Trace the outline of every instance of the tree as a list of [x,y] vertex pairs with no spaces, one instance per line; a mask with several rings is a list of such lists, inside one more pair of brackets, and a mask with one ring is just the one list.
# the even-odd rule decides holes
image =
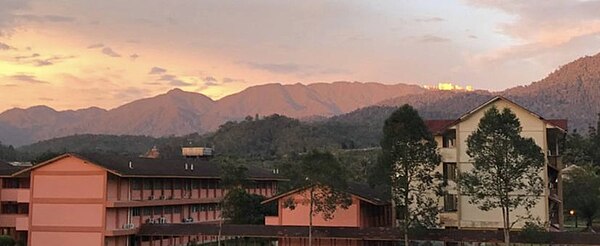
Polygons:
[[[333,219],[335,211],[339,208],[346,209],[350,206],[352,201],[350,196],[345,191],[347,188],[347,177],[346,170],[332,153],[313,150],[305,155],[297,167],[296,173],[304,179],[298,182],[298,188],[304,189],[308,191],[305,198],[308,200],[309,210],[309,246],[312,246],[312,235],[313,217],[320,214],[324,220]],[[295,208],[295,201],[289,200],[285,202],[286,207]]]
[[255,194],[251,194],[246,191],[245,187],[251,183],[247,176],[247,168],[241,164],[234,164],[233,160],[229,158],[223,158],[219,161],[222,163],[221,182],[221,186],[227,190],[227,192],[221,204],[222,214],[221,218],[227,218],[229,223],[236,224],[264,224],[264,216],[272,212],[271,208],[261,204],[265,197]]
[[383,171],[384,175],[381,179],[387,179],[391,187],[393,207],[401,209],[405,245],[409,244],[409,229],[419,226],[431,227],[437,225],[437,215],[439,210],[438,197],[441,193],[441,175],[434,170],[441,163],[441,158],[437,151],[436,142],[416,110],[409,105],[404,105],[392,113],[389,118],[385,121],[383,129],[383,137],[381,141],[382,152],[379,163],[379,169]]
[[473,160],[473,169],[462,174],[459,181],[462,193],[469,196],[469,203],[477,205],[480,210],[487,211],[499,208],[502,209],[504,238],[506,246],[510,244],[510,230],[519,219],[511,222],[510,215],[516,208],[523,207],[528,211],[537,203],[544,188],[543,178],[538,175],[543,171],[544,163],[544,156],[541,148],[530,138],[525,138],[520,135],[521,131],[520,121],[510,109],[506,107],[501,113],[495,106],[486,111],[479,123],[477,130],[467,138],[467,153]]
[[592,221],[600,215],[600,177],[598,174],[599,170],[597,167],[589,165],[584,165],[575,167],[568,171],[565,180],[564,190],[566,207],[575,211],[575,216],[579,216],[586,219],[587,230],[593,232]]
[[9,236],[5,235],[1,235],[0,238],[0,246],[11,246],[15,245],[15,240]]

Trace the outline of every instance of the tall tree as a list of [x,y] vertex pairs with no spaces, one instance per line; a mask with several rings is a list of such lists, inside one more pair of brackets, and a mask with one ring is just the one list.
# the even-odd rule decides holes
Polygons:
[[391,186],[391,190],[394,203],[393,207],[401,211],[405,245],[409,244],[409,229],[416,226],[431,227],[437,225],[437,216],[439,209],[438,200],[441,190],[441,174],[434,169],[441,163],[441,158],[437,151],[437,145],[424,122],[416,110],[409,105],[404,105],[392,113],[390,117],[385,121],[383,129],[383,137],[381,141],[382,153],[379,164]]
[[575,216],[580,216],[586,219],[587,230],[593,232],[592,221],[600,215],[600,175],[598,175],[599,170],[597,167],[590,165],[584,165],[582,166],[575,167],[568,171],[565,178],[564,195],[565,193],[565,206],[569,209],[573,209],[575,212]]
[[544,156],[541,148],[530,138],[525,138],[520,135],[522,128],[519,120],[509,108],[504,108],[501,113],[495,106],[486,111],[479,123],[477,130],[467,138],[467,153],[473,160],[473,170],[462,173],[459,181],[462,193],[469,196],[469,203],[477,205],[480,210],[487,211],[499,208],[502,209],[504,238],[506,246],[510,244],[510,230],[519,219],[511,222],[510,215],[516,208],[523,207],[527,210],[531,209],[537,203],[544,188],[543,178],[538,175],[543,171],[544,163]]
[[[305,155],[297,167],[296,174],[303,179],[298,181],[299,187],[308,189],[305,199],[308,200],[309,210],[309,246],[312,246],[312,235],[313,217],[320,214],[324,220],[333,219],[335,211],[339,208],[346,209],[351,205],[351,198],[345,191],[347,188],[347,172],[338,160],[332,153],[313,150]],[[295,207],[295,201],[291,200],[285,202],[287,207]]]

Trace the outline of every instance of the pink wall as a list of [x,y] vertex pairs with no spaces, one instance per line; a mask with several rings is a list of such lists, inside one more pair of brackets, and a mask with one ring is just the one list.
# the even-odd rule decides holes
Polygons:
[[83,245],[90,246],[95,245],[100,246],[102,245],[103,237],[102,233],[98,232],[30,232],[30,245],[56,246],[75,245]]
[[105,224],[105,209],[107,172],[101,168],[75,157],[69,156],[35,169],[31,173],[31,191],[29,236],[30,246],[64,245],[66,241],[71,245],[103,245]]
[[[309,205],[308,192],[301,192],[303,193],[298,193],[279,199],[279,215],[280,225],[308,225],[309,223],[308,217],[310,205]],[[352,200],[352,205],[349,206],[348,209],[338,208],[334,214],[334,217],[330,220],[324,220],[321,214],[317,214],[313,215],[313,226],[329,226],[352,227],[360,227],[359,199],[353,195]],[[282,202],[291,197],[295,200],[296,205],[294,209],[284,208]],[[265,222],[274,222],[276,219],[270,219]],[[270,226],[274,224],[266,224]]]

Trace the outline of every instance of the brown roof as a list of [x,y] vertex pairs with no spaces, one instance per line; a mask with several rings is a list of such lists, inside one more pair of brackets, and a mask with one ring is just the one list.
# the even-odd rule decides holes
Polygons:
[[[366,184],[358,183],[354,182],[350,182],[347,187],[345,191],[350,194],[356,196],[360,199],[364,201],[368,202],[374,205],[386,205],[390,203],[390,198],[383,192],[379,189],[375,189]],[[262,202],[262,204],[271,202],[295,193],[308,189],[308,187],[304,187],[302,188],[297,188],[270,198]]]
[[455,120],[444,119],[442,120],[425,120],[425,124],[426,124],[430,132],[435,135],[441,134],[448,128],[460,122],[465,118],[489,104],[494,102],[498,100],[503,100],[522,108],[528,112],[546,123],[554,126],[564,131],[568,130],[567,129],[567,119],[545,119],[539,115],[524,107],[504,97],[500,96],[496,96],[488,101],[465,113]]
[[[198,178],[220,178],[221,174],[221,168],[218,163],[205,159],[181,159],[173,160],[146,158],[134,156],[126,156],[92,153],[78,154],[68,153],[52,159],[29,169],[28,170],[51,163],[60,159],[71,156],[84,160],[101,167],[116,175],[124,177],[165,177]],[[250,179],[259,180],[286,180],[282,177],[266,169],[251,166],[247,166],[248,169],[247,174]]]

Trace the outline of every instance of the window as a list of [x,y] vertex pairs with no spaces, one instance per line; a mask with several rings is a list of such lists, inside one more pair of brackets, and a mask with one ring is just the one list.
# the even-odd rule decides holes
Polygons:
[[191,181],[193,180],[183,180],[184,186],[184,190],[189,191],[191,190]]
[[131,185],[133,190],[139,190],[143,189],[141,187],[141,181],[138,179],[131,179]]
[[7,178],[2,180],[3,182],[2,187],[5,188],[19,188],[19,181],[20,180],[16,179]]
[[168,179],[164,181],[164,189],[167,190],[172,190],[173,186],[172,184],[173,180],[169,179]]
[[159,179],[155,179],[157,180],[154,180],[154,189],[161,190],[163,189],[163,180]]
[[150,216],[148,215],[152,215],[152,207],[146,207],[144,208],[143,209],[143,215]]
[[444,133],[442,141],[443,148],[453,148],[455,145],[456,135],[456,131],[455,129],[451,129]]
[[456,179],[456,163],[443,163],[443,175],[444,181],[455,181]]
[[200,180],[200,184],[202,189],[208,189],[208,180]]
[[451,194],[447,194],[445,195],[444,196],[444,211],[450,212],[457,211],[457,195]]
[[152,189],[152,180],[150,179],[143,179],[143,187],[145,190],[150,189]]
[[194,189],[194,190],[199,188],[200,186],[200,180],[192,180],[192,189]]
[[174,206],[173,209],[173,213],[177,214],[181,213],[181,206]]
[[199,206],[201,205],[193,204],[195,205],[191,205],[191,212],[198,212],[199,210]]
[[181,180],[173,180],[173,189],[177,190],[180,189],[181,189]]
[[139,207],[135,207],[137,208],[132,208],[132,216],[140,216],[140,214],[141,212]]
[[201,205],[200,206],[200,211],[204,212],[207,211],[207,205],[203,204]]
[[153,214],[156,215],[161,215],[163,212],[163,207],[161,206],[155,206],[157,207],[153,207]]
[[171,206],[165,206],[164,209],[164,213],[167,214],[172,214],[173,212],[173,207]]

